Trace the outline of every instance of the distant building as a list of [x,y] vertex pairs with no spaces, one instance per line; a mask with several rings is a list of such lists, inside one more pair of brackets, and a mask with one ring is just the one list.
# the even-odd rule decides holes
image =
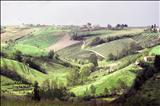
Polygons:
[[155,58],[155,56],[145,56],[144,59],[145,62],[153,62]]

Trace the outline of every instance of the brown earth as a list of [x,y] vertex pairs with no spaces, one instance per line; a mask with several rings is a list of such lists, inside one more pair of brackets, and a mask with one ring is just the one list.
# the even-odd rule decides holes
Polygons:
[[52,50],[57,51],[71,45],[81,42],[82,41],[79,41],[71,40],[71,38],[68,33],[65,33],[63,37],[55,44],[54,44],[47,48],[48,51]]

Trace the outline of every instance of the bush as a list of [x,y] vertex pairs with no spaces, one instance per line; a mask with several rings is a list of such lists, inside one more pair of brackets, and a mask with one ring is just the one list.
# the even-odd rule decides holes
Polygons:
[[155,67],[160,70],[160,55],[156,55],[155,57],[154,64]]
[[91,93],[94,97],[96,93],[96,87],[93,85],[90,86]]
[[48,56],[49,59],[53,59],[54,55],[54,50],[50,50],[52,51],[49,51]]
[[33,62],[33,60],[29,58],[28,58],[25,63],[29,65],[29,67],[30,67],[39,71],[43,73],[47,74],[46,70],[40,67],[40,65],[36,64],[38,63]]
[[95,37],[89,45],[92,46],[93,46],[104,43],[106,42],[102,41],[104,40],[99,37]]
[[96,55],[95,54],[91,54],[89,58],[89,61],[95,65],[93,66],[98,66],[98,64],[97,59],[98,59]]
[[20,61],[18,62],[22,62],[23,57],[22,56],[22,52],[21,51],[17,51],[16,50],[14,59]]
[[43,85],[41,91],[41,96],[46,99],[46,98],[51,99],[55,99],[56,98],[60,100],[68,100],[70,96],[71,97],[76,96],[74,94],[68,93],[67,89],[64,87],[57,86],[59,85],[55,82],[58,82],[56,81],[49,82],[51,81],[47,79],[47,80],[44,81],[42,85]]
[[110,93],[109,89],[107,88],[105,88],[104,91],[105,95],[109,95]]
[[111,53],[108,55],[108,59],[111,60],[116,60],[118,58]]
[[81,84],[85,84],[83,83],[86,82],[88,79],[88,75],[89,77],[90,73],[94,71],[95,69],[94,65],[92,63],[87,65],[86,65],[82,67],[81,68],[80,73],[80,77],[79,77]]
[[80,75],[78,69],[77,68],[72,70],[71,70],[69,75],[67,77],[67,81],[70,87],[71,86],[81,83],[80,82],[80,78],[79,80]]
[[39,82],[35,81],[34,86],[33,97],[32,98],[33,100],[37,100],[40,101],[40,97],[39,92],[40,94],[39,89],[38,83]]

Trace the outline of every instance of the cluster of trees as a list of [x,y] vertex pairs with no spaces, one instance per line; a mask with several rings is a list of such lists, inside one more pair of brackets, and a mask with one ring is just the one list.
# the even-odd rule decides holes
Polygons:
[[91,42],[89,45],[90,46],[95,46],[100,44],[105,43],[105,41],[99,37],[95,37]]
[[32,57],[28,56],[24,56],[21,51],[19,51],[17,50],[14,54],[14,55],[13,59],[23,63],[28,66],[41,72],[47,74],[47,71],[40,66],[40,64],[36,63]]
[[145,29],[144,31],[148,32],[152,32],[156,33],[160,31],[160,30],[156,24],[152,25]]
[[154,33],[158,32],[157,27],[157,25],[155,24],[153,25],[151,25],[150,28],[150,32],[156,32]]
[[[129,88],[128,92],[125,93],[119,97],[116,101],[117,102],[124,102],[122,101],[126,100],[126,98],[130,97],[136,93],[135,91],[139,90],[140,88],[145,82],[146,81],[150,78],[156,73],[160,72],[160,55],[156,55],[155,58],[154,64],[155,65],[144,62],[140,63],[143,64],[143,69],[141,72],[140,70],[136,78],[134,83],[130,89]],[[137,103],[138,102],[140,102],[136,100],[136,102],[136,104],[143,104],[144,106],[144,103]],[[131,102],[134,102],[133,100],[133,98]]]
[[67,89],[65,88],[67,87],[61,86],[56,82],[58,81],[51,81],[48,79],[46,80],[42,83],[42,87],[40,87],[38,86],[38,82],[35,82],[34,84],[33,97],[31,97],[35,100],[39,100],[38,101],[42,98],[49,99],[57,99],[66,101],[67,100],[71,97],[75,97],[76,96],[72,93],[69,93]]
[[85,65],[81,67],[81,69],[76,68],[71,70],[70,73],[67,78],[67,82],[69,82],[68,85],[71,86],[82,84],[83,84],[88,80],[88,76],[89,76],[91,72],[95,71],[95,65],[94,67],[93,63],[92,63]]
[[107,29],[112,30],[120,30],[121,29],[128,28],[128,25],[126,24],[118,24],[114,27],[112,27],[109,23],[107,26]]
[[94,46],[105,43],[109,42],[120,39],[127,38],[129,38],[133,35],[125,35],[121,36],[109,36],[105,38],[96,37],[89,43],[87,44],[90,46]]

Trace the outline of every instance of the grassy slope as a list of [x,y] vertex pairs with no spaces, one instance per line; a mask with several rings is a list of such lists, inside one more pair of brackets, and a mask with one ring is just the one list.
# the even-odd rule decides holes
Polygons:
[[0,76],[1,78],[1,95],[7,95],[5,94],[14,95],[25,95],[30,92],[32,92],[32,87],[27,84],[23,84],[22,82],[13,80],[9,78],[2,75]]
[[160,45],[159,45],[155,47],[150,51],[150,53],[148,54],[153,55],[160,55]]
[[102,44],[91,48],[88,50],[90,50],[101,55],[106,58],[108,58],[109,54],[111,53],[116,56],[117,56],[117,54],[121,53],[122,49],[129,48],[129,45],[133,42],[135,41],[129,38],[126,39],[123,39],[117,40],[107,43]]
[[[57,77],[57,79],[59,82],[59,83],[63,82],[63,84],[66,84],[67,83],[65,77],[63,77],[67,75],[67,71],[68,71],[70,70],[62,66],[61,67],[56,65],[55,63],[54,66],[45,66],[48,68],[46,68],[48,72],[48,74],[44,74],[34,69],[30,68],[23,64],[19,62],[13,60],[2,58],[1,59],[1,67],[4,67],[5,63],[6,64],[8,68],[13,70],[14,71],[23,78],[28,80],[29,81],[33,83],[34,81],[38,81],[41,84],[44,80],[48,79],[52,80],[56,80]],[[41,64],[44,65],[48,63],[43,63],[45,64]]]
[[117,30],[103,30],[105,29],[101,30],[91,31],[84,32],[80,32],[80,35],[92,35],[99,36],[105,38],[109,36],[121,36],[131,34],[133,34],[133,36],[136,34],[143,32],[143,29],[141,28],[127,28],[129,29]]
[[80,59],[84,59],[89,57],[91,52],[81,49],[81,47],[82,43],[78,43],[80,44],[75,44],[70,46],[58,51],[57,53],[61,56],[65,58],[69,58],[73,59],[77,58]]
[[145,32],[137,36],[132,37],[133,41],[134,40],[143,47],[145,47],[145,45],[149,43],[149,41],[153,40],[158,39],[158,38],[160,35],[159,33]]
[[58,30],[53,28],[54,27],[49,26],[51,27],[42,27],[38,28],[34,31],[33,31],[31,35],[23,38],[17,41],[17,42],[28,45],[35,46],[42,48],[44,48],[48,47],[53,44],[57,42],[57,41],[63,36],[58,34],[61,32],[62,32],[62,30]]
[[20,44],[16,44],[13,48],[13,52],[17,50],[22,52],[22,54],[26,55],[37,56],[41,56],[44,55],[42,56],[47,55],[47,51],[46,51],[43,49],[41,49],[35,46],[28,45]]
[[1,76],[1,83],[2,87],[3,85],[14,84],[15,82],[15,81],[7,77],[1,75],[0,78]]
[[82,96],[86,90],[87,89],[92,85],[94,85],[96,88],[96,95],[100,95],[102,92],[102,94],[104,93],[104,89],[107,88],[110,90],[118,86],[119,84],[118,85],[118,80],[120,79],[129,86],[131,86],[136,76],[136,73],[134,72],[138,72],[138,67],[134,66],[135,65],[131,65],[125,68],[120,70],[108,75],[102,77],[96,80],[96,81],[86,85],[77,86],[71,89],[71,92],[75,93],[78,96]]

